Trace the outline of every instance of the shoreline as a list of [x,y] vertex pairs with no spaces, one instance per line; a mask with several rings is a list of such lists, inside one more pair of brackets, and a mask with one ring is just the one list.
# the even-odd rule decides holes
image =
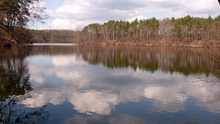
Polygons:
[[138,42],[125,42],[109,41],[96,42],[92,41],[89,41],[85,42],[79,42],[76,44],[89,45],[100,45],[105,46],[109,45],[118,46],[139,46],[156,47],[185,47],[202,48],[220,48],[220,43],[213,42],[205,43],[201,43],[201,41],[197,41],[197,43],[194,42],[196,41],[189,43],[185,43],[185,42],[177,44],[175,43],[171,44],[173,43],[160,43],[163,41],[159,41],[156,43],[152,42],[148,43]]
[[[220,48],[220,43],[215,42],[217,41],[209,42],[199,41],[185,42],[181,42],[177,43],[177,41],[173,41],[176,43],[166,42],[165,42],[162,40],[158,41],[154,41],[144,42],[134,42],[130,41],[126,42],[114,41],[94,41],[78,42],[72,43],[74,42],[66,42],[71,44],[88,45],[93,45],[110,46],[138,46],[155,47],[183,47],[200,48]],[[0,44],[0,47],[3,48],[18,47],[18,45],[16,44],[4,43],[6,44]],[[45,44],[50,45],[51,43],[47,43],[45,42],[43,43],[33,43],[23,46],[35,46],[32,44]],[[58,43],[52,43],[53,44],[60,44]]]

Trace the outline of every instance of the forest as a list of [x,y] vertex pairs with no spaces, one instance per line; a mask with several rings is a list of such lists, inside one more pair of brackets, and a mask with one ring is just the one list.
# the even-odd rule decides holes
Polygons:
[[56,43],[58,42],[63,43],[67,43],[72,42],[82,44],[97,44],[106,45],[110,44],[115,45],[135,45],[158,46],[180,46],[203,47],[220,47],[220,15],[213,19],[210,15],[208,18],[192,17],[189,15],[181,18],[167,18],[160,20],[154,17],[149,19],[135,20],[131,22],[127,21],[110,20],[102,24],[96,23],[90,24],[84,27],[79,27],[75,30],[36,30],[30,29],[26,30],[33,36],[33,42],[43,43],[45,42]]

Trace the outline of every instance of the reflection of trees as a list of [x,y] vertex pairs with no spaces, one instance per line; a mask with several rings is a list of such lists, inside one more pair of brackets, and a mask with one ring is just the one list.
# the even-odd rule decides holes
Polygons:
[[[220,51],[218,50],[219,51],[214,51],[211,53],[210,54],[210,58],[213,64],[214,64],[213,68],[215,69],[215,73],[219,74],[220,72]],[[219,76],[220,78],[220,75]]]
[[159,69],[165,72],[173,73],[174,72],[178,72],[183,74],[187,76],[190,74],[207,74],[205,75],[213,74],[217,76],[220,76],[218,73],[214,73],[216,69],[212,68],[215,64],[209,57],[212,53],[218,51],[218,49],[191,48],[184,48],[162,47],[150,47],[128,46],[114,46],[82,45],[78,45],[69,47],[55,46],[39,46],[34,48],[33,53],[36,54],[57,55],[61,55],[63,54],[68,55],[75,54],[81,57],[86,61],[91,64],[102,64],[107,67],[112,68],[131,68],[135,70],[139,69],[140,70],[144,70],[148,71],[153,72]]
[[[15,49],[10,53],[7,53],[0,58],[0,73],[1,79],[0,77],[1,84],[0,91],[1,97],[0,95],[0,100],[3,101],[8,98],[12,95],[22,95],[26,93],[28,91],[32,90],[31,85],[29,81],[29,76],[28,71],[27,64],[24,59],[25,55],[21,53],[17,53],[19,52]],[[7,51],[9,52],[9,50]]]
[[49,116],[49,112],[44,110],[46,106],[41,107],[37,108],[24,108],[24,106],[20,104],[19,103],[27,98],[29,98],[32,96],[28,94],[23,94],[25,95],[14,95],[9,98],[9,99],[0,102],[0,122],[4,124],[19,123],[35,124],[36,122],[36,124],[40,123]]
[[199,76],[195,76],[190,79],[189,79],[185,82],[189,82],[187,83],[189,84],[196,87],[201,88],[201,90],[205,88],[208,92],[206,93],[210,93],[209,98],[204,100],[204,102],[208,103],[212,103],[219,102],[220,100],[220,89],[219,91],[220,85],[220,80],[218,78],[212,77],[205,77],[201,75]]
[[209,53],[207,57],[207,60],[208,58],[210,62],[208,64],[206,61],[202,61],[200,62],[206,64],[211,67],[209,68],[212,69],[212,74],[213,74],[217,77],[205,77],[201,75],[199,77],[198,75],[196,76],[191,80],[188,82],[190,83],[194,86],[198,87],[205,88],[213,95],[213,98],[211,100],[205,101],[207,102],[211,102],[211,103],[220,101],[220,89],[219,91],[220,85],[220,79],[219,81],[220,75],[220,54],[219,50],[215,50],[217,51],[209,51]]
[[215,89],[219,89],[220,87],[220,79],[219,81],[220,75],[220,52],[219,50],[211,53],[210,54],[210,58],[212,62],[215,65],[211,68],[214,68],[214,74],[218,75],[218,78],[203,80],[206,84],[205,87],[207,87],[208,90],[214,95],[214,99],[210,102],[215,102],[220,101],[220,91]]
[[32,108],[27,109],[19,103],[28,98],[32,97],[29,93],[29,91],[33,90],[29,81],[30,76],[28,72],[27,64],[24,58],[26,56],[25,52],[28,52],[27,49],[25,51],[14,48],[15,49],[7,50],[5,49],[6,52],[0,56],[0,122],[3,123],[38,123],[42,121],[43,119],[47,118],[49,114],[48,112],[44,110],[45,106],[39,108],[31,109]]

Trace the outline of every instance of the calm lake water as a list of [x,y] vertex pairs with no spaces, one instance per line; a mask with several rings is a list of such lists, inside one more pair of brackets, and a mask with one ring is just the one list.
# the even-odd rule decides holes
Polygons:
[[76,124],[133,124],[184,123],[197,123],[201,124],[214,123],[220,123],[220,69],[214,59],[220,56],[220,49],[190,48],[158,47],[124,46],[106,46],[84,45],[61,45],[63,44],[47,45],[37,45],[30,49],[21,49],[17,48],[7,49],[0,49],[0,98],[1,102],[0,107],[0,116],[1,122],[10,123],[17,122],[15,123]]

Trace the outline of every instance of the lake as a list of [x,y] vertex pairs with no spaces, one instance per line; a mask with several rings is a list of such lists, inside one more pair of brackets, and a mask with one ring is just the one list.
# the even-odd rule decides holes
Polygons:
[[22,48],[0,49],[0,81],[1,85],[0,96],[1,101],[0,108],[0,115],[1,123],[18,123],[71,124],[145,124],[170,123],[174,124],[185,123],[197,123],[201,124],[214,123],[220,123],[220,66],[217,60],[220,55],[220,49],[196,48],[166,47],[119,46],[78,45],[74,44],[69,45],[63,44],[38,44],[31,48],[20,49]]

